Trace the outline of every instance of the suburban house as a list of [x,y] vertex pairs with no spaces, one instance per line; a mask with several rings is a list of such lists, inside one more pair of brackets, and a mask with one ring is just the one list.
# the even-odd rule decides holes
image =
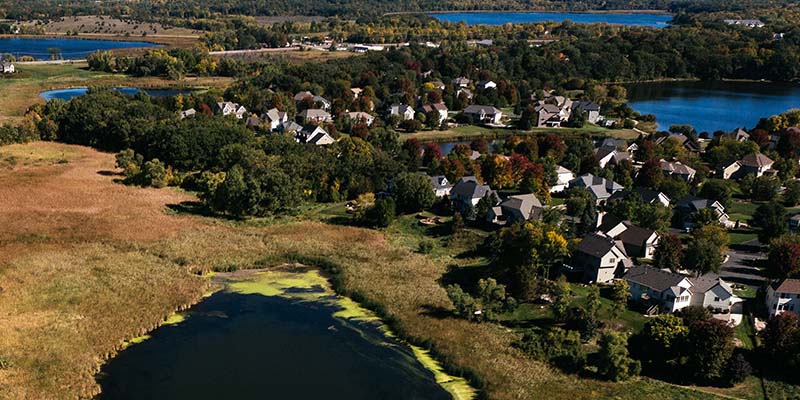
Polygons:
[[215,112],[220,115],[225,116],[233,115],[238,119],[243,119],[247,111],[245,107],[233,102],[216,102]]
[[475,176],[468,176],[460,178],[450,191],[450,199],[455,209],[459,211],[464,211],[470,207],[475,207],[482,198],[489,194],[493,193],[492,189],[487,185],[480,184]]
[[500,225],[510,225],[534,219],[541,219],[543,210],[543,206],[537,197],[533,194],[518,195],[510,196],[496,206],[490,209],[487,218],[488,222]]
[[635,141],[629,144],[625,139],[604,138],[596,147],[598,148],[602,148],[606,147],[615,148],[619,150],[627,150],[628,154],[634,152],[638,150],[638,146]]
[[641,187],[637,187],[632,189],[620,191],[613,194],[608,200],[609,204],[616,201],[621,201],[631,197],[632,196],[639,196],[640,199],[646,203],[651,204],[658,203],[666,207],[668,207],[670,203],[670,199],[663,192]]
[[696,306],[706,308],[710,308],[715,312],[730,312],[732,306],[742,300],[734,295],[730,285],[713,272],[697,277],[688,277],[683,275],[646,266],[637,266],[632,268],[625,274],[624,279],[628,282],[632,299],[652,303],[665,312],[674,312],[689,306]]
[[483,90],[496,89],[498,85],[494,82],[490,80],[484,80],[486,81],[481,81],[476,84],[476,88],[479,90]]
[[196,111],[194,108],[192,108],[185,110],[181,111],[180,116],[181,119],[185,119],[186,118],[195,116],[197,112]]
[[473,95],[472,91],[467,88],[460,88],[456,90],[456,97],[458,98],[462,98],[462,93],[467,100],[472,100],[473,96]]
[[333,121],[331,114],[324,110],[320,109],[308,109],[302,111],[299,115],[300,120],[305,124],[313,123],[316,124],[324,123]]
[[502,113],[503,112],[492,106],[474,105],[470,105],[464,109],[463,113],[471,117],[476,123],[501,124]]
[[657,145],[659,145],[669,140],[674,141],[683,147],[687,150],[696,153],[701,151],[699,144],[695,141],[690,139],[683,134],[667,134],[669,135],[662,136],[656,139],[654,143]]
[[737,129],[731,132],[725,134],[724,137],[730,138],[740,142],[743,142],[749,140],[750,136],[744,129],[740,128]]
[[784,312],[788,312],[796,314],[800,314],[800,279],[786,279],[782,281],[777,281],[770,285],[767,290],[766,301],[766,305],[770,315],[771,316],[780,314]]
[[279,127],[279,131],[287,133],[294,133],[298,132],[303,129],[303,126],[293,121],[288,121],[280,126]]
[[319,145],[326,145],[331,144],[335,141],[333,137],[328,134],[323,128],[313,125],[304,126],[300,131],[297,132],[295,137],[298,142]]
[[584,112],[587,118],[587,122],[594,124],[596,124],[601,120],[600,111],[601,110],[600,106],[592,101],[578,101],[572,103],[572,112],[579,111]]
[[561,110],[558,106],[551,104],[540,104],[533,109],[537,116],[536,127],[561,127],[561,123],[567,121],[568,118],[564,118]]
[[450,194],[452,187],[446,177],[442,175],[435,176],[428,176],[431,181],[434,193],[438,199],[440,198],[451,195]]
[[555,193],[560,192],[567,189],[569,182],[575,179],[575,174],[571,171],[563,166],[557,165],[556,168],[557,180],[556,184],[551,187],[550,190],[551,193]]
[[295,102],[298,102],[302,101],[307,98],[312,98],[315,96],[309,91],[302,91],[295,94],[294,98],[293,98]]
[[607,200],[616,192],[624,190],[623,186],[610,180],[590,174],[586,174],[575,179],[569,182],[569,188],[581,187],[587,189],[595,199],[598,204]]
[[459,77],[455,79],[452,82],[455,87],[466,88],[471,84],[471,80],[465,77]]
[[361,88],[351,88],[350,90],[353,96],[353,99],[358,99],[363,92],[363,89]]
[[414,119],[415,112],[411,106],[403,104],[393,104],[389,107],[388,114],[391,115],[397,115],[401,116],[402,120],[410,120]]
[[444,103],[436,103],[422,106],[419,111],[423,113],[427,116],[433,112],[437,112],[439,119],[437,124],[440,124],[448,119],[448,109]]
[[570,267],[573,272],[582,272],[584,280],[588,282],[604,283],[608,283],[623,276],[632,265],[629,259],[622,243],[604,235],[595,233],[590,233],[584,237],[574,250]]
[[280,111],[276,108],[272,108],[265,113],[261,116],[261,122],[269,125],[269,129],[272,131],[276,130],[282,125],[288,121],[288,117],[286,113],[282,111]]
[[656,231],[649,229],[636,226],[629,221],[621,219],[613,215],[605,213],[599,216],[599,225],[596,231],[609,237],[622,242],[626,252],[629,257],[652,258],[655,252],[656,247],[660,239],[660,235]]
[[0,73],[5,74],[12,74],[16,72],[14,64],[10,62],[6,61],[0,60]]
[[251,116],[246,119],[246,124],[245,122],[246,127],[251,128],[256,128],[260,126],[261,124],[261,119],[255,116]]
[[662,159],[660,162],[660,167],[666,176],[674,176],[679,178],[687,182],[691,182],[694,178],[696,173],[696,170],[678,161],[668,162]]
[[798,228],[800,228],[800,214],[796,214],[789,217],[788,221],[789,229],[792,232],[798,232]]
[[375,117],[368,113],[359,111],[360,112],[349,112],[348,115],[349,119],[354,123],[363,123],[370,127],[374,123]]
[[594,150],[594,156],[598,163],[601,168],[604,168],[608,165],[616,165],[624,161],[631,161],[632,158],[628,152],[623,150],[619,150],[615,147],[601,147]]
[[685,229],[694,227],[694,218],[700,210],[707,209],[711,210],[717,217],[718,222],[727,227],[731,227],[736,224],[731,222],[728,216],[725,212],[724,206],[717,201],[713,200],[700,198],[692,196],[685,196],[676,202],[675,210],[676,216],[681,228]]
[[769,171],[775,162],[761,153],[752,153],[745,156],[740,160],[736,161],[720,170],[720,174],[723,179],[737,179],[749,175],[754,175],[757,177],[763,176],[765,172]]
[[745,26],[751,28],[760,28],[766,26],[763,22],[757,19],[724,19],[724,23],[728,25],[738,25]]

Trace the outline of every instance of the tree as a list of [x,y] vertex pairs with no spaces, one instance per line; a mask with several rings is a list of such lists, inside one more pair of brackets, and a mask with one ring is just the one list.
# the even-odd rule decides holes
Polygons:
[[402,212],[411,213],[430,208],[436,200],[436,198],[431,181],[427,176],[415,173],[402,173],[395,181],[395,196],[398,209]]
[[784,204],[789,207],[792,207],[800,204],[800,181],[791,181],[786,184],[786,190],[783,195]]
[[800,318],[791,313],[782,313],[772,317],[767,321],[766,328],[761,332],[762,348],[769,357],[780,362],[780,367],[787,368],[796,368],[800,363]]
[[769,176],[756,177],[750,188],[750,198],[754,201],[770,201],[774,199],[780,187],[780,183],[776,178]]
[[709,319],[713,317],[711,313],[708,309],[698,305],[691,305],[693,306],[686,307],[676,312],[675,315],[683,319],[685,325],[690,326],[698,322],[701,322]]
[[554,318],[557,322],[562,322],[566,320],[568,311],[572,296],[570,285],[565,279],[558,280],[555,287],[554,298],[551,308]]
[[664,173],[661,169],[659,160],[655,159],[650,159],[645,162],[636,177],[636,185],[654,189],[658,188],[663,180],[665,180]]
[[602,336],[599,342],[600,349],[597,361],[598,371],[600,375],[609,380],[616,382],[626,380],[638,374],[641,368],[639,362],[630,358],[627,347],[627,339],[621,334],[610,331]]
[[690,327],[689,334],[687,338],[687,348],[688,360],[687,365],[695,378],[702,382],[715,382],[723,377],[734,350],[733,339],[733,329],[726,322],[712,318],[705,321],[697,322]]
[[783,279],[796,276],[800,271],[800,239],[795,235],[783,235],[771,241],[769,247],[767,270],[770,276],[777,279]]
[[733,194],[733,189],[730,183],[724,180],[707,180],[702,186],[699,193],[699,196],[706,198],[715,200],[720,202],[723,206],[728,207],[730,206],[730,201]]
[[656,247],[653,260],[653,267],[660,269],[668,269],[672,271],[676,271],[680,269],[683,253],[683,246],[678,236],[674,234],[669,233],[662,235]]
[[586,310],[589,317],[595,319],[597,318],[602,303],[601,302],[600,288],[595,284],[589,286],[589,290],[586,299]]
[[368,211],[368,215],[370,215],[370,219],[375,227],[388,227],[395,218],[396,216],[396,202],[390,197],[386,197],[377,200],[372,208]]
[[652,319],[648,320],[643,329],[637,336],[639,344],[636,350],[640,353],[638,357],[657,367],[665,365],[667,361],[671,360],[679,356],[687,338],[689,330],[684,324],[682,319],[672,314],[662,314]]
[[471,320],[475,317],[476,306],[475,301],[472,296],[462,290],[460,286],[456,284],[446,286],[446,291],[449,298],[453,304],[456,310],[456,313],[463,318]]
[[157,188],[162,188],[168,185],[170,180],[170,175],[162,162],[157,159],[153,159],[144,163],[144,166],[142,171],[144,182],[147,185]]
[[611,300],[613,301],[614,305],[612,309],[612,314],[613,312],[615,318],[625,311],[627,307],[627,303],[630,296],[630,291],[629,284],[623,279],[619,279],[614,282],[611,293]]
[[144,160],[142,154],[137,154],[131,149],[126,149],[116,155],[116,167],[122,169],[127,181],[131,181],[132,183],[139,178]]
[[509,159],[498,154],[491,154],[486,157],[481,165],[481,172],[487,184],[492,187],[497,189],[510,188],[514,186],[514,177]]
[[752,366],[747,360],[744,355],[740,353],[736,353],[730,360],[726,369],[724,378],[727,384],[731,386],[742,382],[752,374],[753,370]]
[[786,210],[783,206],[775,202],[761,204],[755,211],[752,218],[751,225],[761,228],[758,237],[759,241],[764,244],[768,244],[773,239],[782,235],[787,232]]
[[699,274],[704,274],[710,272],[718,272],[727,252],[729,240],[727,233],[724,228],[714,225],[707,225],[696,229],[692,233],[683,260],[683,265]]

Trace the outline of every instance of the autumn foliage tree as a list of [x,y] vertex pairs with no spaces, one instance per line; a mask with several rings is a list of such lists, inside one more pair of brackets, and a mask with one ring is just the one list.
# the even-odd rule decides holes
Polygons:
[[770,243],[767,269],[769,273],[773,278],[782,279],[796,276],[800,270],[800,240],[794,235],[785,235],[775,239]]

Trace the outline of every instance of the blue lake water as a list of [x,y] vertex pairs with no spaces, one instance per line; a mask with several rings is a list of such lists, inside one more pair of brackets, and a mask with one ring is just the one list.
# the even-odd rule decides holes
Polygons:
[[332,317],[337,308],[322,302],[306,302],[274,296],[218,292],[192,308],[186,320],[176,325],[166,325],[154,331],[150,339],[126,349],[107,363],[97,379],[103,391],[98,400],[155,399],[191,400],[218,399],[246,399],[415,400],[448,400],[451,396],[434,381],[433,373],[425,369],[414,357],[410,349],[388,337],[375,324]]
[[0,38],[0,54],[11,54],[17,57],[26,56],[31,56],[39,60],[47,60],[51,58],[51,53],[49,49],[59,49],[56,53],[58,59],[83,59],[95,51],[116,49],[150,47],[158,46],[157,44],[137,41],[119,41],[80,39],[52,38]]
[[638,26],[661,28],[668,26],[668,22],[673,19],[671,15],[663,14],[619,13],[568,13],[546,12],[513,12],[509,13],[499,12],[467,12],[463,13],[454,13],[428,14],[441,21],[454,22],[464,22],[469,25],[503,25],[509,23],[516,24],[546,22],[562,22],[568,20],[577,23],[605,23],[617,25]]
[[[88,88],[71,88],[69,89],[64,89],[48,91],[40,93],[40,97],[41,97],[48,101],[54,99],[60,99],[66,101],[68,101],[76,97],[84,95],[88,92]],[[184,94],[191,93],[191,90],[159,89],[143,89],[147,94],[154,97],[175,96],[179,94]],[[138,93],[142,89],[136,88],[114,88],[121,93],[132,96]]]
[[753,128],[761,118],[779,114],[794,108],[800,108],[800,85],[784,83],[756,82],[668,82],[640,83],[627,85],[628,103],[633,109],[643,114],[655,114],[660,129],[667,130],[671,125],[682,124],[690,124],[699,132],[705,131],[711,133],[717,130],[730,131],[740,127]]

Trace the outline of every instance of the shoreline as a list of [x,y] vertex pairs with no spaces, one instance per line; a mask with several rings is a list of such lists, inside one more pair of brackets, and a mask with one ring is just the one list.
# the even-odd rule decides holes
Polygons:
[[665,10],[588,10],[580,11],[558,10],[501,10],[480,9],[476,10],[459,10],[437,11],[406,11],[385,13],[384,16],[418,14],[433,15],[460,14],[492,13],[497,14],[556,14],[560,13],[579,14],[631,14],[654,15],[666,15],[673,16],[675,15]]

